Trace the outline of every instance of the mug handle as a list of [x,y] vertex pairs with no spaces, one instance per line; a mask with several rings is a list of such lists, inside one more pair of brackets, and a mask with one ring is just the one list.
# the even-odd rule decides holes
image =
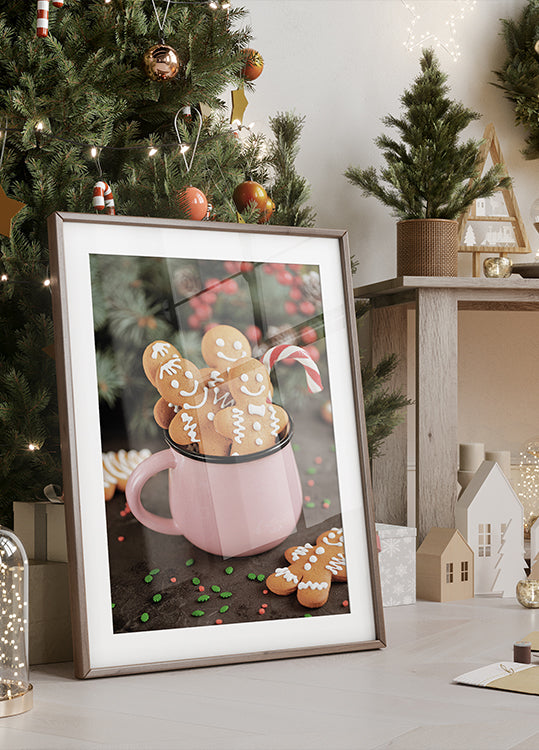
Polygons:
[[133,514],[143,525],[152,530],[163,534],[178,535],[182,533],[176,525],[173,518],[166,518],[153,513],[145,509],[141,501],[141,494],[143,487],[149,479],[161,471],[174,468],[175,464],[175,458],[170,449],[165,449],[148,457],[137,466],[128,479],[125,492],[128,505]]

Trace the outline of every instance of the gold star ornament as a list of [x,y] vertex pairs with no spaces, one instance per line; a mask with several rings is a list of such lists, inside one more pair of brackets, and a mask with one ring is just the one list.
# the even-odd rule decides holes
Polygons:
[[248,100],[242,87],[231,92],[232,102],[232,108],[230,120],[231,124],[236,124],[241,125],[243,122],[243,118],[245,110],[248,104]]
[[11,235],[11,225],[13,217],[17,214],[24,208],[26,204],[8,197],[2,187],[0,185],[0,234],[9,238]]

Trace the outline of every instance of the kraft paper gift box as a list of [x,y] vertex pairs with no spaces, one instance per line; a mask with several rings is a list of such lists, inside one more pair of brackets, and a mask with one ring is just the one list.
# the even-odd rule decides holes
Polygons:
[[38,560],[48,560],[58,562],[67,562],[67,553],[64,504],[38,501],[36,502],[14,502],[14,531],[21,540],[29,559]]
[[416,528],[377,523],[376,528],[380,541],[379,562],[383,607],[412,604],[416,601]]
[[70,607],[67,563],[29,560],[29,664],[42,664],[72,660],[72,645]]

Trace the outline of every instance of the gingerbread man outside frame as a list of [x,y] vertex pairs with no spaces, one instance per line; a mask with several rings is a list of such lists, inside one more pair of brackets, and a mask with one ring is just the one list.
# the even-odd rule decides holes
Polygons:
[[229,369],[228,380],[231,395],[234,399],[235,405],[222,410],[216,415],[214,424],[217,431],[224,436],[232,440],[231,455],[244,455],[259,452],[271,447],[278,441],[280,433],[287,427],[289,420],[287,413],[282,407],[271,403],[272,388],[268,371],[262,363],[255,359],[248,358],[240,361]]
[[301,605],[310,608],[319,608],[327,602],[332,581],[343,582],[347,580],[347,573],[342,529],[334,528],[319,535],[314,546],[309,543],[287,549],[284,554],[287,561],[291,564],[287,567],[278,568],[267,578],[266,583],[269,590],[278,595],[289,595],[297,589],[297,599]]

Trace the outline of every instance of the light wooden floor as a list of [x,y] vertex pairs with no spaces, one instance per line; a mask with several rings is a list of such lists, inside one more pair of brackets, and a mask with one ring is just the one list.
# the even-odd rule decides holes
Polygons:
[[217,750],[367,749],[384,748],[403,750],[539,750],[539,697],[451,684],[454,676],[496,661],[512,660],[512,643],[539,627],[539,610],[525,610],[513,599],[477,599],[449,604],[421,602],[410,606],[388,608],[385,612],[389,646],[385,650],[83,681],[73,679],[71,663],[34,668],[31,677],[34,687],[34,709],[23,715],[0,720],[0,747],[12,750],[101,748],[159,750],[165,748]]

